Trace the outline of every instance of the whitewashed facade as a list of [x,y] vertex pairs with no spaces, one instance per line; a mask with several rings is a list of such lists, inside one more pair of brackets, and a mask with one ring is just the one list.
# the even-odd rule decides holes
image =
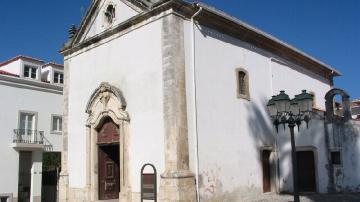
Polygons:
[[[289,131],[275,132],[266,110],[266,102],[281,90],[285,90],[292,97],[305,89],[315,96],[313,119],[308,129],[302,124],[300,134],[296,134],[298,152],[312,152],[314,168],[315,192],[327,193],[329,189],[327,148],[325,144],[323,114],[325,110],[325,95],[333,86],[333,77],[341,75],[336,70],[267,34],[204,4],[190,4],[180,1],[162,1],[94,0],[80,27],[61,51],[64,55],[65,77],[64,147],[60,188],[60,201],[90,201],[105,200],[101,187],[109,182],[101,181],[101,159],[98,154],[104,146],[97,143],[105,119],[110,118],[118,128],[119,139],[115,144],[119,146],[120,188],[116,190],[120,201],[139,201],[141,197],[141,167],[149,162],[157,168],[157,189],[159,201],[246,201],[264,191],[262,151],[269,151],[270,191],[279,192],[292,192],[292,184]],[[245,89],[239,88],[238,71],[245,71]],[[245,92],[245,96],[239,95],[239,89]]]
[[[1,127],[0,128],[0,152],[1,160],[0,165],[1,169],[0,178],[0,198],[8,197],[7,201],[11,201],[15,202],[19,200],[35,202],[41,201],[42,170],[43,152],[61,152],[62,148],[61,122],[62,116],[62,83],[55,84],[49,77],[44,76],[45,70],[50,76],[55,72],[63,73],[63,69],[61,65],[53,64],[46,64],[40,60],[24,56],[17,56],[7,61],[0,63],[0,84],[2,112],[0,116]],[[50,68],[57,68],[56,72]]]

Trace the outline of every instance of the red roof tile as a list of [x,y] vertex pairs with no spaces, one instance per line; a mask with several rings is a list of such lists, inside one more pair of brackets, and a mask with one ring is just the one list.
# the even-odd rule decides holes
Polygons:
[[3,66],[4,66],[19,59],[21,59],[33,62],[40,63],[44,63],[44,61],[39,59],[34,58],[27,56],[19,55],[15,57],[1,63],[0,62],[0,67]]
[[44,68],[48,66],[56,66],[54,67],[64,68],[64,66],[63,65],[52,62],[49,62],[45,64],[41,67]]
[[0,74],[2,75],[6,75],[11,76],[18,77],[20,76],[15,74],[2,70],[0,70]]

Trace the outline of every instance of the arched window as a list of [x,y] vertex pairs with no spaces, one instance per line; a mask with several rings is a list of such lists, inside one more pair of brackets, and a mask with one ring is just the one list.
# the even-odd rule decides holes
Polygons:
[[249,75],[247,71],[245,69],[241,68],[237,68],[236,70],[237,84],[237,97],[240,98],[250,100],[249,83]]

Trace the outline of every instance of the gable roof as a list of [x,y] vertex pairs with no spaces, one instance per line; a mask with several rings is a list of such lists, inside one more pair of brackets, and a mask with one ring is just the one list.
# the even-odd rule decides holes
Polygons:
[[12,58],[0,63],[0,67],[4,66],[20,59],[31,62],[42,64],[44,63],[44,61],[39,59],[27,56],[22,55],[18,55],[18,56]]
[[41,67],[44,68],[48,66],[51,66],[56,67],[62,69],[65,67],[63,65],[52,62],[49,62],[45,64]]
[[324,63],[286,43],[280,40],[275,37],[260,30],[241,21],[236,18],[214,8],[202,3],[188,3],[182,0],[122,0],[132,4],[143,10],[138,15],[118,25],[114,29],[107,30],[100,34],[81,42],[78,41],[96,8],[101,0],[93,0],[88,11],[81,24],[79,29],[74,37],[64,47],[60,52],[65,55],[74,52],[115,34],[132,26],[159,14],[163,11],[173,8],[174,11],[189,19],[202,8],[204,10],[195,18],[198,23],[217,30],[226,34],[232,36],[250,44],[279,56],[290,61],[294,62],[315,73],[323,77],[331,80],[333,76],[338,76],[342,75],[339,71],[329,65]]
[[[79,28],[76,35],[74,36],[73,41],[75,43],[79,42],[82,36],[86,30],[86,28],[91,21],[91,17],[95,14],[97,8],[102,0],[92,0],[92,1],[83,19],[82,20]],[[124,3],[139,13],[145,12],[150,10],[155,6],[164,2],[168,1],[170,0],[117,0]]]

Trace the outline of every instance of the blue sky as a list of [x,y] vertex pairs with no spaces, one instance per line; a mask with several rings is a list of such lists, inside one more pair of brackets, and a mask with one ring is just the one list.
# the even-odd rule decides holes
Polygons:
[[[335,79],[335,85],[348,91],[352,98],[360,98],[360,0],[354,0],[266,0],[203,0],[203,2],[213,6],[230,14],[249,24],[259,28],[336,68],[343,73],[343,76]],[[55,62],[62,63],[62,56],[57,53],[67,39],[67,30],[72,23],[78,25],[89,4],[90,0],[35,0],[31,1],[17,0],[1,0],[2,13],[0,11],[0,62],[20,54],[27,55]]]

